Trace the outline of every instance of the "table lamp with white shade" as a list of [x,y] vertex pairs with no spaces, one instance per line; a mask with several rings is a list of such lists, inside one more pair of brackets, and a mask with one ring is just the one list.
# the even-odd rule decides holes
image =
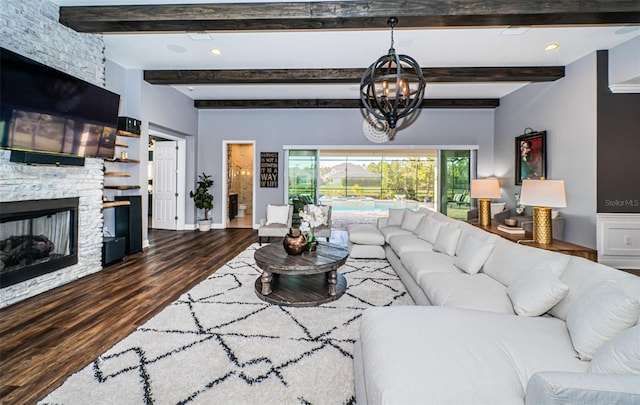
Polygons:
[[566,207],[566,199],[565,184],[563,180],[523,180],[520,201],[522,205],[533,206],[533,237],[535,242],[543,244],[548,244],[552,243],[552,227],[551,208],[559,208]]
[[491,198],[501,198],[499,182],[497,178],[485,178],[483,179],[477,179],[471,180],[471,190],[470,194],[471,198],[478,198],[479,204],[478,220],[480,225],[485,226],[489,226],[491,223]]

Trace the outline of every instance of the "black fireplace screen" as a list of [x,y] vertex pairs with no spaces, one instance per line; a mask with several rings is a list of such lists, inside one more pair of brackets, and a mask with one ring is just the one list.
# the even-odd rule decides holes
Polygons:
[[40,276],[77,263],[77,250],[78,198],[56,199],[0,203],[0,287],[5,287]]

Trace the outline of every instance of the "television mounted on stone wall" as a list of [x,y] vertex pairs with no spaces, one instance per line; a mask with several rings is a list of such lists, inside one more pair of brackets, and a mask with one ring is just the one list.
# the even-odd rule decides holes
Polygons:
[[36,152],[67,156],[86,157],[113,158],[116,140],[120,95],[0,47],[0,147],[18,152]]

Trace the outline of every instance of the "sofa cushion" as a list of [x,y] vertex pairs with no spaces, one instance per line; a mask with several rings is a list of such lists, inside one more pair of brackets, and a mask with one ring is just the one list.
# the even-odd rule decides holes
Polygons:
[[432,248],[435,251],[444,253],[450,256],[454,256],[456,251],[461,233],[461,229],[448,226],[444,226],[446,227],[441,227]]
[[596,352],[591,361],[588,368],[588,372],[610,374],[640,374],[640,325],[637,325],[620,333],[606,343]]
[[266,225],[278,224],[282,224],[287,225],[288,223],[289,205],[273,205],[269,204],[267,207],[267,212]]
[[349,242],[350,241],[356,244],[371,245],[384,245],[385,241],[384,237],[373,224],[349,224],[348,229]]
[[459,269],[453,265],[454,257],[431,251],[415,251],[405,253],[400,257],[401,263],[408,273],[412,276],[416,283],[420,283],[424,274],[441,272],[446,273],[453,273],[458,274],[462,272]]
[[571,256],[568,264],[565,270],[560,277],[561,281],[569,287],[569,291],[566,297],[549,311],[550,314],[561,319],[565,320],[568,311],[573,302],[582,295],[583,292],[590,287],[604,280],[615,280],[619,288],[629,297],[640,297],[640,277],[579,257]]
[[562,274],[571,256],[533,247],[521,245],[499,237],[496,241],[495,247],[483,268],[483,272],[504,284],[508,286],[519,277],[523,274],[531,272],[539,263],[546,262],[549,264],[549,269],[558,277]]
[[422,219],[426,216],[424,213],[411,210],[407,209],[404,214],[400,228],[409,231],[413,233]]
[[569,309],[566,318],[566,323],[574,346],[582,360],[590,360],[597,351],[610,339],[622,331],[635,325],[640,315],[640,303],[637,299],[626,296],[613,281],[604,281],[591,287],[575,300]]
[[405,213],[406,209],[389,209],[388,211],[388,215],[387,226],[400,226],[402,223]]
[[361,346],[367,399],[369,404],[523,404],[525,388],[528,380],[534,373],[546,370],[585,372],[587,363],[577,360],[563,321],[550,317],[521,317],[487,312],[428,306],[368,308],[361,318],[359,336]]
[[438,234],[441,227],[446,226],[446,224],[434,218],[435,215],[431,215],[433,216],[426,217],[419,227],[418,232],[418,237],[432,244],[434,244]]
[[348,240],[348,246],[349,254],[350,258],[355,259],[386,259],[386,254],[384,248],[380,245],[375,245],[355,244]]
[[412,234],[406,235],[397,235],[391,236],[388,243],[398,256],[402,258],[403,255],[409,252],[432,251],[432,246],[427,242],[423,240],[418,238]]
[[412,233],[411,232],[400,228],[400,226],[386,226],[379,229],[380,233],[384,236],[384,238],[387,243],[390,241],[391,237],[398,235],[412,235]]
[[486,242],[479,239],[472,235],[467,235],[460,243],[462,246],[458,250],[454,263],[455,266],[469,274],[474,274],[478,273],[488,258],[495,245],[493,242]]
[[[512,301],[514,310],[518,315],[527,316],[538,316],[545,313],[567,295],[569,288],[563,283],[553,274],[549,271],[534,271],[530,273],[522,275],[512,283],[507,289],[507,293]],[[547,262],[540,265],[548,268]]]
[[506,293],[506,287],[500,283],[484,274],[469,275],[465,273],[440,272],[424,274],[420,277],[419,284],[429,300],[434,305],[479,310],[509,314],[513,314],[513,307]]

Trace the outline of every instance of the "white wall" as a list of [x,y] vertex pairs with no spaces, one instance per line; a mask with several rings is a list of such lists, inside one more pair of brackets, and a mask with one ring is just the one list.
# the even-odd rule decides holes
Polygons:
[[565,180],[568,207],[561,209],[562,215],[566,218],[564,240],[590,247],[596,247],[596,104],[596,54],[592,53],[566,67],[565,77],[552,83],[530,84],[503,98],[495,116],[495,174],[499,176],[504,200],[509,208],[515,208],[514,194],[520,191],[520,186],[514,186],[515,154],[515,137],[522,134],[527,127],[537,130],[547,130],[547,178]]
[[[226,157],[222,149],[222,141],[256,140],[254,175],[259,175],[259,152],[279,152],[279,188],[257,188],[255,213],[256,221],[263,217],[266,203],[282,203],[284,194],[283,158],[282,145],[374,145],[365,138],[362,131],[362,116],[360,110],[350,109],[314,109],[226,110],[200,110],[198,130],[198,173],[203,171],[212,175],[215,183],[213,188],[214,200],[213,223],[222,223],[223,216],[221,198],[227,198],[222,193],[223,161]],[[478,174],[484,176],[492,174],[494,145],[493,140],[494,110],[422,110],[413,124],[397,133],[394,141],[384,144],[380,148],[390,145],[479,145]]]
[[614,48],[609,51],[609,84],[619,84],[625,82],[631,82],[635,84],[635,94],[640,86],[640,35],[634,39],[628,41]]

